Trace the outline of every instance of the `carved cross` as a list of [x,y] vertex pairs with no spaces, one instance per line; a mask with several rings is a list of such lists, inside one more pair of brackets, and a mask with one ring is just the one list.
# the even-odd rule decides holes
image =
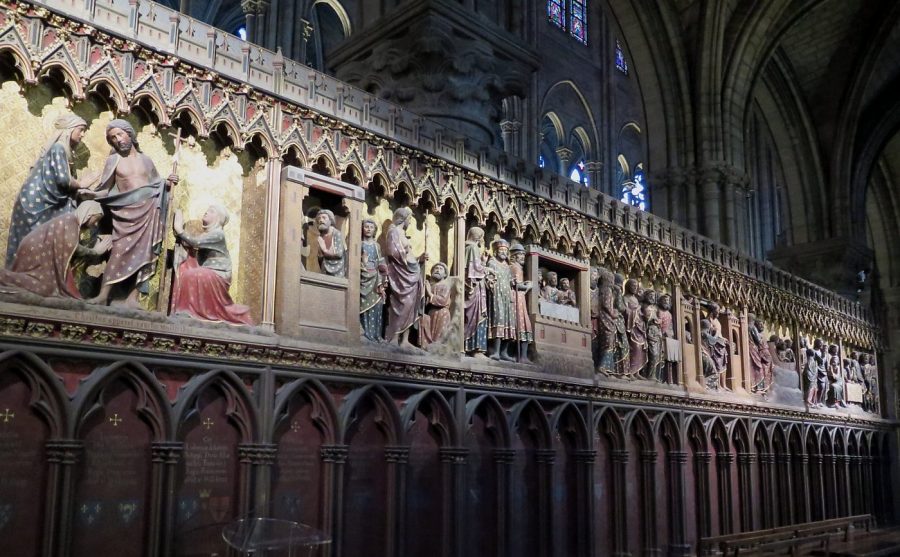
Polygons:
[[10,412],[9,408],[4,409],[4,413],[0,414],[0,418],[4,419],[3,420],[3,423],[7,423],[16,416],[15,415],[15,414]]
[[291,422],[291,430],[296,433],[300,431],[300,423],[295,420]]
[[119,418],[117,413],[116,412],[113,416],[108,419],[108,421],[112,423],[113,427],[117,427],[119,423],[123,422],[124,421],[120,418]]
[[203,420],[202,425],[208,430],[214,425],[214,421],[207,417]]

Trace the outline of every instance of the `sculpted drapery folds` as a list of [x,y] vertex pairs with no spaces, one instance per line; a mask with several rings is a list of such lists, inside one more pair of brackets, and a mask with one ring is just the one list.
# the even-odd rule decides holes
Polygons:
[[379,245],[375,239],[377,224],[373,219],[365,219],[362,224],[361,261],[360,270],[360,314],[361,330],[364,337],[372,341],[378,342],[382,341],[383,315],[386,282],[384,277],[386,269]]
[[510,266],[514,299],[514,313],[516,320],[516,337],[518,341],[517,356],[519,362],[528,361],[528,345],[534,341],[533,327],[528,313],[527,298],[527,293],[532,287],[531,281],[524,281],[525,250],[523,245],[519,243],[513,243],[510,249],[512,261]]
[[633,279],[629,279],[625,284],[624,302],[625,308],[625,325],[628,337],[629,349],[629,366],[625,374],[633,377],[641,372],[647,364],[648,360],[646,329],[646,324],[643,313],[643,309],[639,297],[641,292],[639,283]]
[[6,267],[12,266],[14,257],[21,241],[38,226],[49,221],[55,217],[74,210],[76,195],[82,187],[96,180],[97,175],[92,172],[80,180],[75,179],[72,158],[73,151],[81,141],[87,125],[83,119],[72,114],[67,114],[57,118],[54,122],[54,132],[44,146],[38,158],[32,166],[27,177],[18,194],[11,214],[6,257]]
[[831,398],[835,406],[846,407],[845,390],[845,384],[842,360],[840,356],[840,348],[833,344],[829,346],[828,369],[828,376],[830,383],[830,390]]
[[450,308],[453,286],[446,264],[439,262],[433,265],[429,279],[425,285],[425,293],[426,305],[420,330],[421,336],[421,345],[423,349],[431,344],[439,343],[444,339],[452,319]]
[[178,182],[178,177],[174,175],[165,180],[160,177],[152,160],[141,152],[137,143],[135,130],[126,120],[113,120],[107,125],[106,138],[113,149],[103,170],[97,199],[113,219],[112,247],[104,274],[100,294],[89,302],[107,304],[114,285],[124,288],[128,305],[137,306],[137,293],[148,293],[150,277],[155,273],[155,265],[163,237],[163,230],[168,200],[168,187]]
[[487,282],[489,276],[494,276],[486,264],[488,257],[484,252],[482,242],[485,232],[479,227],[473,227],[468,230],[465,246],[465,297],[464,320],[465,352],[470,355],[483,354],[487,351],[488,318],[487,313]]
[[659,324],[663,339],[663,363],[658,369],[659,375],[657,379],[661,382],[670,383],[678,383],[677,375],[678,365],[681,361],[681,344],[675,337],[675,326],[672,311],[672,299],[669,293],[660,293],[658,299],[658,306]]
[[39,225],[22,239],[8,269],[0,270],[0,286],[21,290],[47,297],[55,296],[74,298],[81,297],[75,285],[71,270],[71,259],[78,254],[98,254],[110,249],[110,239],[101,240],[93,249],[83,247],[79,243],[81,229],[96,226],[103,214],[101,206],[94,201],[86,201],[81,203],[74,212],[65,212]]
[[615,307],[614,282],[614,275],[606,269],[591,267],[591,274],[592,289],[591,294],[591,306],[592,326],[594,337],[594,361],[597,371],[608,375],[617,373],[617,354],[624,352],[624,347],[617,346],[620,339],[618,327],[619,313]]
[[659,380],[660,373],[659,369],[664,363],[664,355],[662,349],[663,342],[662,333],[659,321],[659,315],[657,303],[657,294],[653,289],[648,289],[643,292],[642,301],[642,314],[644,319],[647,344],[647,363],[642,371],[642,376],[647,379]]
[[512,279],[509,261],[509,244],[506,240],[498,239],[493,243],[494,257],[490,258],[487,264],[488,268],[492,271],[493,277],[488,286],[488,338],[490,342],[490,351],[488,355],[493,359],[516,360],[510,350],[511,345],[516,336],[515,332],[516,320],[512,297]]
[[417,258],[412,252],[412,246],[405,232],[412,221],[412,211],[407,206],[394,211],[392,222],[388,230],[385,248],[385,260],[388,282],[390,288],[388,320],[384,338],[390,342],[398,342],[403,346],[411,346],[408,336],[410,329],[418,322],[420,305],[423,301],[424,287],[421,265],[427,260],[427,254],[423,253]]
[[748,320],[750,329],[749,355],[751,370],[751,392],[759,394],[767,393],[772,385],[774,365],[768,343],[763,335],[764,323],[758,318],[751,315]]
[[249,307],[234,303],[229,293],[232,275],[232,261],[227,247],[224,230],[229,218],[228,210],[221,205],[215,204],[208,208],[202,218],[202,231],[192,233],[185,230],[183,217],[180,211],[175,213],[173,227],[181,249],[176,249],[175,266],[175,278],[172,295],[172,314],[182,313],[206,321],[253,325]]
[[318,261],[321,272],[329,276],[346,277],[347,267],[347,250],[342,231],[335,227],[336,221],[333,211],[321,209],[316,214],[315,221],[318,233]]

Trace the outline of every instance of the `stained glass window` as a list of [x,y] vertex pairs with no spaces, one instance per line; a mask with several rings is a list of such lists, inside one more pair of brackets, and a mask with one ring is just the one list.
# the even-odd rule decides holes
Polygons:
[[637,169],[635,170],[633,178],[624,182],[622,186],[622,196],[621,200],[625,203],[635,206],[643,210],[647,210],[649,206],[649,202],[647,198],[647,187],[644,179],[644,175],[642,165],[638,165]]
[[570,179],[583,185],[584,186],[588,186],[589,184],[587,172],[585,170],[585,164],[583,160],[577,163],[573,168],[570,174]]
[[547,7],[548,17],[551,23],[563,29],[565,28],[564,4],[565,0],[548,0]]
[[247,39],[247,30],[245,25],[242,25],[236,29],[235,34],[242,40],[246,41]]
[[569,30],[572,36],[584,44],[587,44],[586,23],[586,19],[585,0],[571,0],[570,26]]
[[628,65],[626,60],[621,46],[618,40],[616,40],[615,49],[615,60],[616,68],[620,71],[627,75],[628,73]]
[[543,156],[544,155],[539,155],[538,160],[538,165],[540,168],[544,168],[546,164],[546,162]]

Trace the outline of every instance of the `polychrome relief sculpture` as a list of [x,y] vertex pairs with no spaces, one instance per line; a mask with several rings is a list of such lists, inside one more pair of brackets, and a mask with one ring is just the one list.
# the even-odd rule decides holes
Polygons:
[[512,298],[512,278],[509,260],[509,243],[505,240],[499,239],[493,242],[494,255],[488,260],[487,265],[493,276],[488,285],[488,295],[490,302],[488,308],[488,329],[489,349],[488,356],[495,360],[515,361],[516,317],[514,313],[515,308]]
[[465,298],[464,321],[464,351],[470,355],[484,355],[487,350],[488,318],[488,306],[487,295],[488,279],[493,276],[492,271],[487,267],[488,255],[484,253],[483,244],[484,231],[479,227],[473,227],[468,230],[465,246]]
[[390,288],[388,317],[385,338],[388,342],[398,343],[403,347],[409,348],[414,347],[409,337],[410,329],[418,322],[420,315],[420,305],[423,299],[424,289],[422,267],[429,257],[424,252],[418,256],[414,254],[406,231],[412,220],[412,211],[406,206],[394,211],[392,222],[388,230],[385,248],[385,262],[389,288]]
[[442,262],[437,262],[432,266],[429,278],[425,284],[425,307],[419,331],[420,335],[420,346],[424,348],[444,341],[448,332],[452,319],[450,308],[454,284],[449,276],[447,265]]
[[364,338],[374,342],[382,342],[384,305],[387,284],[385,276],[387,271],[381,252],[380,246],[375,239],[377,225],[374,219],[368,218],[362,222],[361,260],[360,271],[360,315],[361,331]]
[[516,328],[517,351],[516,355],[517,361],[521,363],[529,361],[529,347],[534,341],[534,334],[527,303],[527,294],[533,287],[532,282],[524,280],[525,248],[521,243],[514,242],[510,249],[510,253],[512,261],[510,267],[513,295],[513,308],[516,321]]
[[175,254],[175,276],[171,301],[173,314],[185,314],[203,321],[250,325],[254,324],[247,306],[234,303],[229,293],[232,276],[232,263],[226,242],[224,228],[229,219],[228,211],[222,205],[214,204],[209,207],[202,217],[199,230],[193,232],[186,230],[183,215],[179,210],[175,212],[173,223],[174,233],[180,245]]
[[751,371],[751,392],[758,394],[764,394],[768,392],[773,382],[774,366],[768,343],[763,334],[764,324],[761,319],[751,315],[748,320],[750,342],[749,347],[749,352]]
[[315,222],[318,233],[317,241],[318,245],[318,262],[322,273],[330,276],[345,277],[347,270],[347,249],[342,232],[335,226],[336,222],[334,213],[327,209],[321,209],[316,213]]

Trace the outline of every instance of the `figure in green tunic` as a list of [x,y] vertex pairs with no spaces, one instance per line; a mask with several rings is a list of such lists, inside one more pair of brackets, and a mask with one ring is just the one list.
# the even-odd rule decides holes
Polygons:
[[496,360],[516,361],[511,347],[516,337],[516,322],[512,297],[512,278],[509,260],[509,244],[506,240],[498,239],[493,243],[494,255],[487,264],[493,272],[494,278],[489,287],[489,320],[488,337],[491,341],[488,356]]
[[373,219],[365,219],[362,224],[361,261],[360,270],[360,320],[363,337],[375,342],[382,342],[383,321],[385,293],[385,277],[386,269],[379,245],[375,239],[377,224]]

